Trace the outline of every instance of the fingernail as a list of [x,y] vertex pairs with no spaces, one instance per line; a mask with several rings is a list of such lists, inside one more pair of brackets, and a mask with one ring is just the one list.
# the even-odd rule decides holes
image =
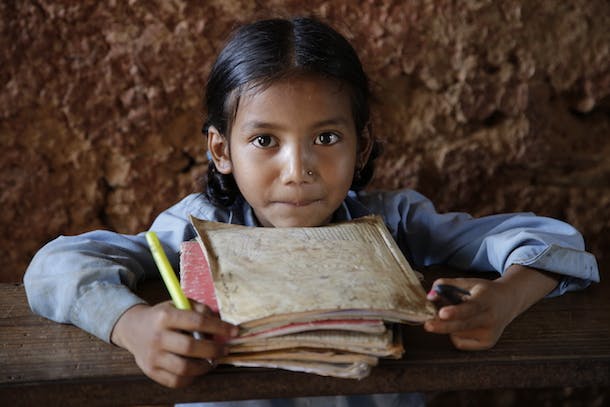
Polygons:
[[235,326],[233,328],[232,326],[230,333],[231,337],[237,337],[239,334],[239,327]]
[[431,300],[435,299],[438,295],[434,289],[431,289],[427,294],[427,299]]

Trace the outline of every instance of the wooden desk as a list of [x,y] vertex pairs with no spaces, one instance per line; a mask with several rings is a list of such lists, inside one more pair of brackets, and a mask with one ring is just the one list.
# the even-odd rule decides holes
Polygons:
[[[369,377],[361,381],[330,378],[278,370],[220,367],[197,383],[185,389],[174,390],[163,387],[143,376],[128,352],[105,343],[72,326],[57,324],[31,314],[21,285],[0,284],[0,405],[12,406],[23,405],[114,405],[168,404],[176,402],[389,392],[434,391],[503,388],[533,388],[571,386],[610,386],[610,285],[605,281],[584,291],[540,302],[511,324],[496,347],[488,351],[464,352],[453,349],[446,337],[428,334],[420,327],[405,327],[405,358],[397,361],[382,361]],[[162,288],[153,284],[150,292],[163,293]]]

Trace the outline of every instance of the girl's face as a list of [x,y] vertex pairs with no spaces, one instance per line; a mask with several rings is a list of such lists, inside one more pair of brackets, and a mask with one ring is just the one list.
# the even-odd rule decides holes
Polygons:
[[219,172],[226,174],[232,173],[242,195],[252,207],[260,223],[264,226],[282,227],[315,226],[326,224],[347,195],[357,165],[362,166],[368,158],[371,143],[368,134],[364,134],[358,144],[348,90],[334,81],[317,77],[306,76],[278,81],[265,88],[256,88],[243,94],[240,99],[236,116],[230,131],[230,142],[214,128],[209,128],[208,145]]

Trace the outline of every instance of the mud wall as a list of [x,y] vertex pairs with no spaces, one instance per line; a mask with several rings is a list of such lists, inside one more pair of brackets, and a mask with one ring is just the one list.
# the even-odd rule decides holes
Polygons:
[[337,26],[356,46],[376,90],[374,133],[386,143],[372,188],[414,187],[435,200],[439,209],[467,211],[476,215],[526,210],[567,220],[584,232],[588,248],[605,264],[610,258],[610,201],[610,3],[604,0],[561,2],[552,0],[462,1],[269,1],[169,1],[25,1],[0,3],[0,255],[3,260],[0,281],[19,281],[31,256],[43,244],[56,236],[105,227],[129,234],[146,229],[155,215],[187,194],[199,189],[198,180],[207,168],[200,129],[204,113],[200,104],[206,75],[227,34],[238,23],[274,13],[313,12]]

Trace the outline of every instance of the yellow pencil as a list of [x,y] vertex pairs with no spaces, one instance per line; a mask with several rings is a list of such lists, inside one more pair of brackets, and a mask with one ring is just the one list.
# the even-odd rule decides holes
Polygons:
[[[145,236],[156,264],[159,270],[163,280],[168,290],[176,308],[184,310],[191,310],[191,306],[189,301],[182,290],[180,284],[170,263],[165,253],[155,232],[148,231]],[[196,339],[202,339],[201,334],[197,332],[192,333]]]

